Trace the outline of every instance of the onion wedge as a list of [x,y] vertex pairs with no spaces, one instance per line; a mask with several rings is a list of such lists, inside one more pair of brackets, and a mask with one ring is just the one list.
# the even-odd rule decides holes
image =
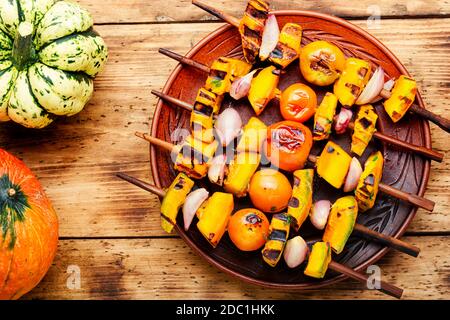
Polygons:
[[271,52],[275,49],[279,41],[280,31],[276,17],[272,14],[269,14],[266,22],[262,37],[262,40],[259,53],[259,56],[262,61],[266,60],[269,56]]
[[223,146],[227,146],[231,142],[239,135],[242,128],[242,120],[239,114],[236,110],[232,108],[228,108],[223,111],[217,118],[215,122],[214,126],[221,142]]
[[358,184],[360,177],[363,172],[362,166],[357,158],[353,157],[346,178],[343,189],[344,192],[349,192],[355,190]]
[[233,99],[238,100],[248,95],[251,85],[251,83],[255,74],[258,69],[256,69],[244,76],[235,80],[232,84],[230,90],[230,95]]
[[287,241],[283,256],[286,263],[289,268],[295,268],[302,264],[305,260],[307,256],[309,251],[308,246],[302,237],[297,236]]
[[315,202],[312,208],[311,209],[310,216],[310,220],[311,222],[317,229],[322,230],[325,228],[331,208],[331,202],[328,200],[321,200],[316,202]]
[[383,88],[384,84],[385,73],[382,67],[378,67],[368,82],[363,91],[355,103],[359,105],[363,105],[372,102],[380,93]]
[[334,128],[337,134],[341,134],[345,133],[350,122],[352,120],[353,114],[351,110],[342,107],[340,112],[335,118]]
[[213,183],[222,186],[224,179],[226,168],[226,155],[222,154],[215,157],[211,160],[210,166],[208,172],[208,177],[211,183]]
[[189,228],[197,211],[203,203],[209,196],[209,192],[204,188],[200,188],[192,192],[187,196],[182,209],[184,222],[184,228],[187,232]]

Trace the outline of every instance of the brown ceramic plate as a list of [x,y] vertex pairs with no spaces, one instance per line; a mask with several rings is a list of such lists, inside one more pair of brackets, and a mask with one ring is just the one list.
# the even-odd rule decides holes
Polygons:
[[[329,271],[324,279],[319,280],[303,276],[303,266],[293,270],[288,268],[282,260],[275,269],[265,264],[259,251],[251,253],[242,252],[234,247],[226,234],[216,249],[212,248],[194,226],[186,233],[182,227],[175,228],[179,234],[193,250],[219,269],[251,283],[270,287],[296,289],[316,288],[343,280],[345,276]],[[339,46],[347,56],[354,56],[369,60],[377,65],[381,65],[390,78],[409,73],[400,62],[385,46],[372,36],[358,27],[342,19],[319,13],[303,11],[275,11],[281,26],[288,22],[300,23],[304,27],[303,45],[315,40],[326,40]],[[419,156],[398,151],[391,147],[373,142],[360,160],[365,161],[370,152],[376,149],[383,150],[385,161],[383,179],[384,183],[414,194],[423,195],[428,181],[430,167],[430,163]],[[417,208],[380,193],[374,208],[368,212],[359,215],[358,222],[370,228],[398,238],[404,233],[415,214]],[[236,28],[225,25],[201,40],[186,56],[208,65],[220,56],[241,57],[240,37]],[[395,126],[386,115],[380,103],[376,107],[379,117],[378,130],[414,144],[431,147],[431,139],[428,123],[412,115],[408,115]],[[152,135],[166,141],[177,142],[177,129],[189,128],[189,112],[159,101],[154,117],[152,128]],[[369,242],[352,235],[344,252],[333,259],[359,271],[374,263],[386,253],[387,249],[373,242]],[[190,67],[178,66],[172,73],[164,88],[165,93],[191,103],[195,100],[197,91],[205,82],[207,75]],[[156,185],[160,187],[168,187],[176,174],[168,152],[151,148],[151,167]],[[314,183],[314,200],[327,199],[333,201],[342,195],[341,191],[335,189],[317,177]],[[300,75],[298,62],[294,62],[283,76],[279,88],[283,89],[295,82],[304,82]],[[245,99],[238,102],[226,97],[222,108],[232,107],[239,109],[245,122],[254,113]],[[260,117],[267,125],[281,120],[277,103],[271,103]],[[307,221],[300,230],[300,234],[309,242],[320,238],[321,234]],[[332,138],[349,151],[351,138],[349,134]],[[236,200],[235,209],[252,206],[248,198]],[[333,88],[313,87],[317,93],[320,102],[325,92]],[[313,153],[318,154],[324,143],[314,145]],[[419,94],[415,102],[423,108],[423,102]],[[180,218],[178,226],[184,226]],[[213,187],[202,181],[209,189]]]

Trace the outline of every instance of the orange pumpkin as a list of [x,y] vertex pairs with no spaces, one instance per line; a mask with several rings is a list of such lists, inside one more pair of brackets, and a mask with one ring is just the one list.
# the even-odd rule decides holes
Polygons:
[[23,162],[0,148],[0,299],[17,299],[31,290],[38,284],[47,272],[55,256],[58,242],[58,218],[49,200],[46,196],[38,180]]

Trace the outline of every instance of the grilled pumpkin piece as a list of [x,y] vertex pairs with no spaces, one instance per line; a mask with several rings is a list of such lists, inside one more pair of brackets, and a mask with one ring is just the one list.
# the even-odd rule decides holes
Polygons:
[[220,241],[225,231],[234,208],[233,195],[229,194],[230,193],[215,192],[209,199],[205,201],[198,211],[197,214],[200,220],[197,224],[198,229],[211,245],[215,248]]
[[279,89],[277,87],[279,82],[280,76],[280,70],[273,66],[269,66],[256,74],[252,81],[248,96],[249,101],[253,108],[255,112],[258,116],[263,112],[268,103],[280,93]]
[[294,172],[294,182],[292,196],[288,204],[288,214],[290,217],[292,226],[297,232],[309,214],[312,204],[313,187],[312,185],[314,174],[314,169],[304,169],[302,170],[298,170]]
[[247,62],[253,65],[259,53],[266,21],[268,17],[269,9],[269,4],[263,0],[249,0],[246,10],[243,17],[240,22],[239,31],[241,35],[243,52]]
[[374,109],[370,104],[361,106],[354,124],[354,129],[352,137],[351,152],[361,156],[364,152],[372,138],[376,130],[376,124],[378,117]]
[[237,59],[224,57],[220,57],[211,64],[210,73],[206,81],[205,88],[213,93],[222,96],[226,93],[230,91],[231,85],[236,78],[241,77],[245,75],[251,70],[252,66],[244,61]]
[[269,229],[269,234],[268,239],[263,250],[262,251],[262,255],[265,262],[274,268],[276,266],[280,259],[286,244],[289,234],[290,224],[288,215],[284,213],[273,215]]
[[208,162],[212,159],[214,155],[218,145],[217,141],[208,144],[196,139],[191,135],[186,138],[186,139],[179,149],[178,153],[176,157],[174,166],[175,170],[186,173],[190,177],[196,179],[200,179],[206,176],[208,169]]
[[162,227],[167,233],[171,233],[176,223],[176,219],[179,211],[181,207],[184,203],[187,196],[191,190],[195,183],[184,173],[179,173],[172,183],[168,189],[164,198],[161,205],[161,223]]
[[393,122],[397,122],[403,117],[410,107],[414,101],[417,90],[417,86],[416,81],[406,76],[402,75],[397,80],[392,91],[391,97],[384,102],[384,107]]
[[354,196],[346,196],[341,198],[340,198],[333,204],[325,231],[322,240],[330,243],[331,247],[336,254],[340,254],[343,250],[346,244],[348,239],[352,232],[355,224],[358,212],[358,206]]
[[328,141],[326,145],[316,163],[317,167],[317,174],[337,189],[341,188],[345,180],[347,173],[349,169],[352,158],[338,145],[332,141]]
[[261,158],[260,154],[251,152],[239,152],[235,157],[228,167],[228,172],[226,178],[224,182],[224,189],[238,197],[243,197],[247,195],[248,190],[250,181],[260,164]]
[[213,120],[214,115],[219,112],[220,107],[223,97],[207,90],[206,88],[201,88],[198,93],[194,104],[194,108],[191,114],[190,122],[192,131],[194,138],[207,143],[211,143],[214,141],[213,126],[214,118]]
[[255,117],[251,117],[248,122],[244,127],[241,137],[237,146],[237,152],[253,152],[260,153],[263,144],[266,139],[267,135],[267,127],[262,121]]
[[316,242],[313,246],[309,257],[307,266],[304,271],[304,274],[308,276],[320,279],[324,277],[328,268],[328,266],[331,261],[331,247],[329,243],[325,242]]
[[379,184],[381,180],[382,176],[383,166],[384,161],[383,156],[379,150],[370,156],[366,161],[364,170],[361,176],[357,187],[355,191],[356,198],[360,211],[364,212],[370,209],[374,206],[378,191]]
[[349,107],[353,106],[365,86],[369,80],[371,71],[371,67],[368,61],[356,58],[350,58],[346,60],[345,67],[339,79],[335,82],[334,89],[334,93],[338,98],[340,103],[345,107]]
[[273,64],[282,69],[286,68],[290,64],[298,58],[300,54],[302,34],[302,28],[300,25],[293,23],[287,23],[282,29],[279,37],[279,41],[275,49],[270,53],[269,59]]
[[338,101],[336,96],[332,93],[327,92],[317,110],[314,117],[313,139],[317,141],[324,140],[328,139],[331,133],[332,129],[332,125],[336,111]]

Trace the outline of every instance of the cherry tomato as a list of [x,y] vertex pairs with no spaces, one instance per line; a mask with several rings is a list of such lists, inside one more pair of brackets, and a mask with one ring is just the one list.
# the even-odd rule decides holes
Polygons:
[[344,54],[337,46],[325,41],[315,41],[308,44],[302,48],[300,56],[300,67],[303,77],[309,82],[319,86],[328,86],[335,82],[339,77],[344,68],[346,59]]
[[300,83],[296,83],[287,88],[281,95],[280,108],[281,113],[284,119],[289,120],[297,121],[302,123],[310,119],[315,113],[317,106],[317,98],[316,94],[313,89],[306,85]]
[[228,226],[228,231],[230,238],[237,248],[243,251],[255,251],[262,247],[266,242],[269,232],[269,226],[270,224],[266,216],[259,210],[251,208],[252,209],[244,209],[237,212],[231,217]]
[[300,123],[293,121],[281,121],[283,122],[275,123],[268,128],[267,140],[265,146],[265,152],[268,159],[276,166],[283,170],[291,172],[303,168],[306,162],[312,146],[312,133],[307,127]]
[[278,212],[286,208],[291,197],[292,193],[292,189],[291,184],[284,174],[283,174],[277,170],[271,169],[264,169],[255,173],[250,182],[249,193],[250,198],[254,206],[264,212],[271,213]]

